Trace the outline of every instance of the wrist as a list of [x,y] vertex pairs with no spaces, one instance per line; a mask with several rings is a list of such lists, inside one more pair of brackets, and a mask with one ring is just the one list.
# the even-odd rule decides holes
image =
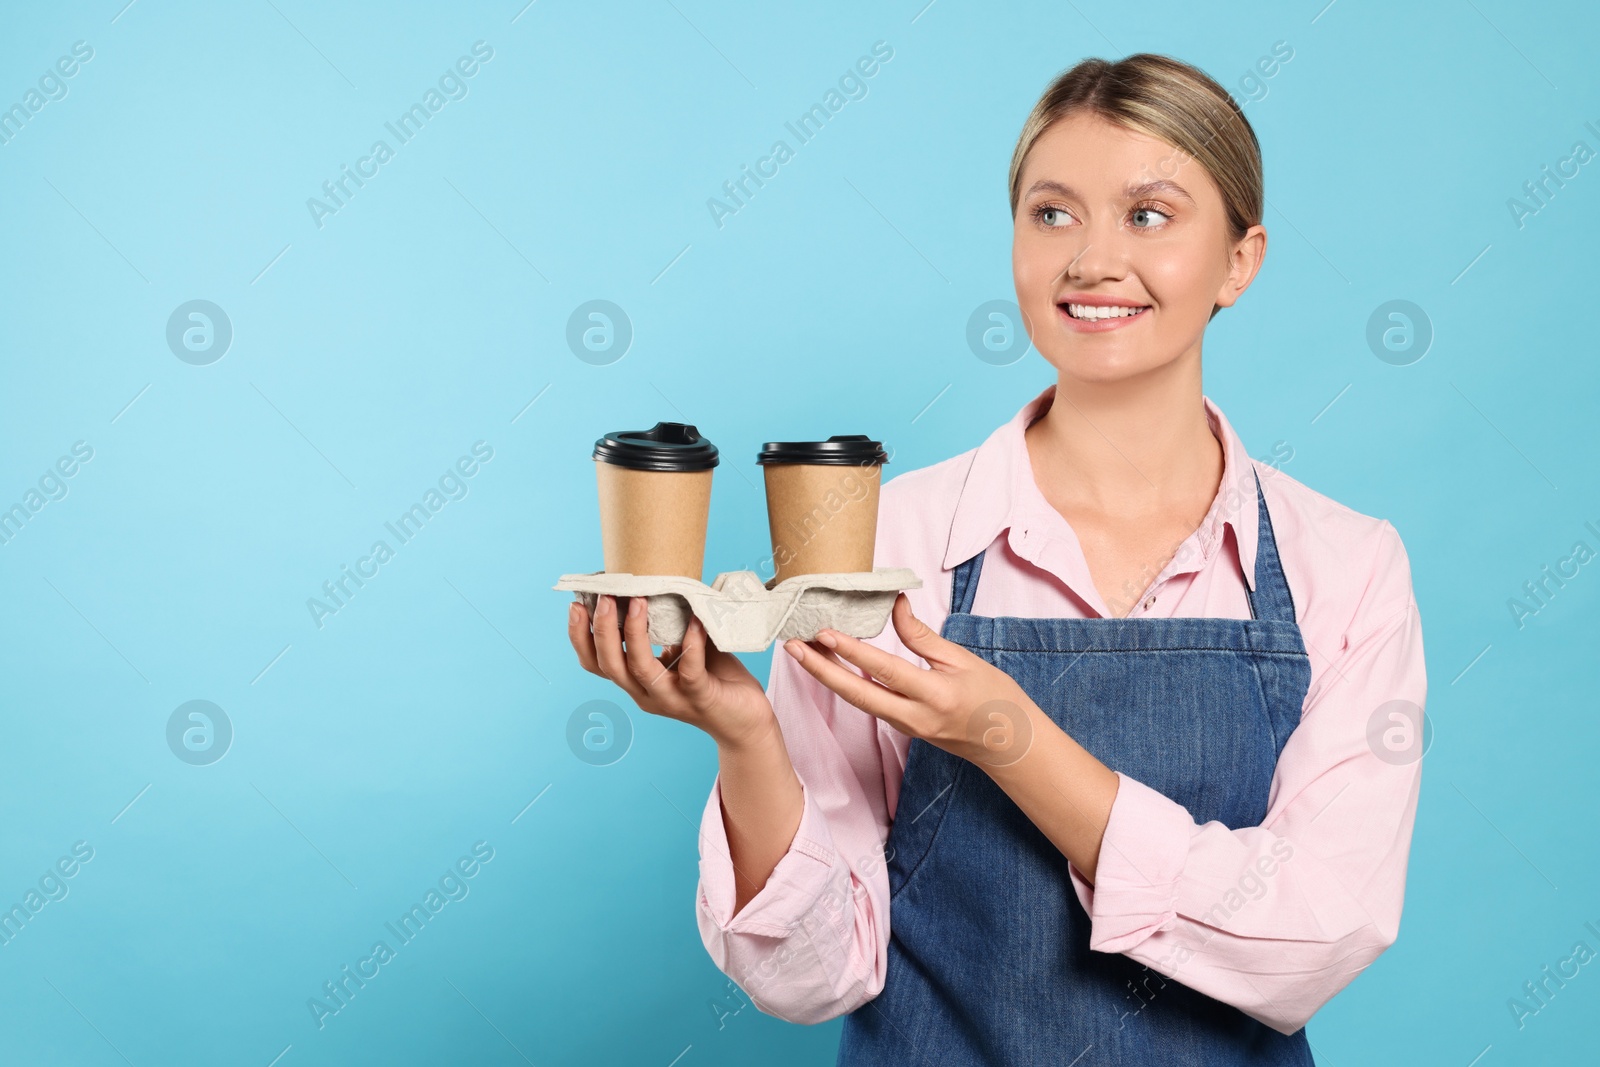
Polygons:
[[970,715],[966,728],[965,751],[960,754],[992,778],[998,778],[1016,770],[1041,741],[1043,734],[1055,725],[1046,713],[1021,689],[1006,696],[987,701]]
[[733,731],[721,730],[714,732],[709,731],[717,747],[720,756],[742,757],[783,747],[782,734],[775,715],[769,714],[761,721]]

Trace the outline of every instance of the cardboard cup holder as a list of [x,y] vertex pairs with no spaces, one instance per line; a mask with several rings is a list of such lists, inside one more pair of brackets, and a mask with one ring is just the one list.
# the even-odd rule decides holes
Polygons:
[[662,646],[682,643],[691,614],[700,619],[716,648],[728,652],[761,652],[774,641],[794,637],[810,642],[823,627],[859,638],[876,637],[886,626],[898,591],[920,587],[922,582],[911,569],[879,567],[870,572],[807,574],[763,583],[756,571],[742,570],[719,573],[710,585],[692,578],[673,575],[638,575],[602,571],[562,575],[553,589],[573,592],[592,614],[599,596],[644,597],[648,608],[648,626],[651,642]]

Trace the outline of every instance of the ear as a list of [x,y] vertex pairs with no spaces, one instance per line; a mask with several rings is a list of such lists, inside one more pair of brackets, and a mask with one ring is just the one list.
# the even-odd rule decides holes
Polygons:
[[1228,274],[1214,299],[1214,304],[1220,307],[1231,307],[1249,286],[1261,267],[1266,250],[1267,236],[1264,226],[1258,223],[1248,229],[1240,240],[1231,244],[1228,254]]

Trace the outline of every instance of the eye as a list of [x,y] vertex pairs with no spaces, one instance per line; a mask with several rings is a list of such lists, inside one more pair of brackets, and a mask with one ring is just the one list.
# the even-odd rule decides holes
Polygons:
[[[1132,211],[1132,217],[1135,221],[1135,228],[1145,228],[1150,229],[1157,228],[1160,224],[1168,221],[1172,218],[1171,214],[1152,205],[1141,205]],[[1147,220],[1153,215],[1161,221],[1144,224],[1140,220]]]
[[1031,213],[1035,221],[1049,228],[1060,228],[1072,221],[1071,217],[1064,208],[1053,204],[1043,204],[1034,208]]

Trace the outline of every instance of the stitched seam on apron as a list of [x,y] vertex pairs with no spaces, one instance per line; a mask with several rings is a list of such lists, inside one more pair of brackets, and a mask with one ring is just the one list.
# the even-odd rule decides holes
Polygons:
[[1261,696],[1262,717],[1265,721],[1273,746],[1275,757],[1280,751],[1276,730],[1273,720],[1271,703],[1265,691],[1265,684],[1260,668],[1253,655],[1250,660],[1252,674],[1257,682],[1258,691]]
[[966,771],[969,761],[963,759],[958,761],[956,773],[948,790],[949,794],[939,816],[939,821],[930,838],[927,846],[915,864],[906,874],[898,890],[893,891],[889,898],[891,902],[908,888],[914,876],[919,870],[933,850],[962,778]]
[[984,650],[1074,656],[1093,653],[1106,654],[1123,654],[1129,652],[1239,652],[1262,656],[1291,657],[1304,656],[1304,652],[1267,650],[1218,646],[1167,646],[1124,649],[1091,648],[1083,650],[1042,648],[1020,648],[987,645]]

